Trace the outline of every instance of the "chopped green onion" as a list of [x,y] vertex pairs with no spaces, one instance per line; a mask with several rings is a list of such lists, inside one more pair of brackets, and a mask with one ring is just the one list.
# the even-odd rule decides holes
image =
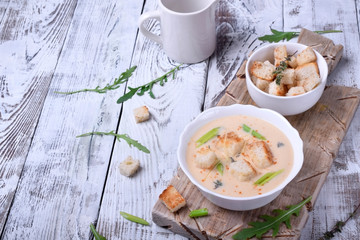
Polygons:
[[214,128],[205,134],[196,141],[197,145],[196,147],[199,147],[211,139],[218,135],[218,134],[220,127],[216,127],[218,128]]
[[270,172],[265,174],[254,183],[256,185],[262,186],[263,185],[268,182],[275,177],[280,174],[284,171],[282,168],[281,170],[274,172]]
[[253,136],[261,140],[266,140],[266,138],[259,133],[254,130],[251,131],[252,136]]
[[194,218],[198,217],[207,216],[208,214],[208,210],[207,208],[204,208],[200,209],[194,210],[190,212],[189,217]]
[[150,225],[147,221],[143,219],[133,215],[120,211],[120,215],[124,217],[126,219],[130,221],[144,225],[148,225],[146,226]]
[[224,167],[222,163],[220,162],[219,161],[216,165],[216,168],[218,172],[222,175],[223,175]]
[[106,238],[98,233],[95,228],[93,224],[90,224],[90,228],[93,234],[95,239],[98,240],[106,240]]
[[242,128],[245,132],[250,132],[251,128],[245,124],[244,125],[243,123]]

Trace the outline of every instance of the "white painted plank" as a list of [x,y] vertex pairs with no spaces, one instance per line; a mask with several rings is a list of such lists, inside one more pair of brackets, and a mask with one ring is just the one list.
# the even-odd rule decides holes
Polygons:
[[1,11],[0,18],[0,131],[0,233],[4,226],[8,213],[28,151],[35,128],[58,60],[72,17],[76,5],[76,1],[55,1],[40,3],[36,1],[1,2],[0,7]]
[[[354,1],[309,1],[298,0],[294,1],[284,1],[284,27],[285,31],[295,31],[299,30],[303,27],[313,30],[323,30],[338,29],[344,32],[324,35],[333,40],[337,44],[342,44],[344,48],[343,58],[337,67],[328,79],[328,84],[342,85],[353,87],[359,87],[360,77],[360,70],[358,67],[360,60],[360,55],[358,54],[360,50],[359,31],[356,13],[356,6]],[[360,146],[360,133],[358,130],[360,126],[360,113],[357,111],[349,130],[341,146],[337,157],[314,207],[314,208],[302,233],[301,239],[318,239],[327,231],[331,230],[338,220],[345,220],[359,202],[360,196],[358,185],[360,175],[360,156],[359,152]],[[337,234],[335,239],[357,239],[359,235],[359,228],[360,220],[356,219],[349,222],[341,234]]]
[[[134,148],[130,149],[120,143],[116,143],[110,165],[109,174],[106,185],[99,217],[98,228],[108,239],[151,239],[155,240],[168,239],[184,239],[180,235],[176,235],[165,229],[158,227],[153,223],[148,227],[129,222],[120,216],[119,211],[124,211],[143,218],[151,222],[151,211],[160,194],[167,186],[176,173],[178,164],[176,154],[179,136],[185,125],[201,112],[205,87],[207,65],[206,61],[183,69],[176,73],[176,80],[169,80],[163,87],[155,86],[153,91],[157,99],[151,99],[147,93],[143,97],[135,96],[125,103],[119,127],[119,133],[126,133],[139,140],[151,150],[150,154],[143,153]],[[137,72],[129,85],[133,87],[144,84],[160,76],[178,64],[168,59],[159,45],[139,35],[134,54],[133,64],[138,66]],[[118,168],[120,162],[124,160],[129,155],[140,160],[141,170],[131,179],[121,175]],[[151,116],[150,120],[144,123],[136,124],[132,113],[133,109],[145,104],[149,109]],[[144,12],[156,9],[156,1],[147,1]],[[158,33],[160,27],[152,20],[147,26]]]
[[[82,93],[76,95],[66,96],[55,94],[54,91],[67,91],[80,89],[86,87],[104,86],[110,82],[129,66],[137,31],[136,20],[142,10],[142,1],[106,1],[95,0],[91,1],[78,1],[73,20],[50,87],[39,122],[24,168],[19,185],[3,234],[3,239],[90,239],[90,233],[89,224],[97,219],[100,202],[114,140],[112,137],[98,137],[74,138],[79,134],[90,131],[108,131],[116,129],[121,108],[116,102],[117,97],[122,94],[124,87],[106,94]],[[44,60],[58,57],[51,54],[43,55]],[[55,28],[49,34],[55,34],[60,30]],[[121,143],[122,147],[127,147],[125,143]]]

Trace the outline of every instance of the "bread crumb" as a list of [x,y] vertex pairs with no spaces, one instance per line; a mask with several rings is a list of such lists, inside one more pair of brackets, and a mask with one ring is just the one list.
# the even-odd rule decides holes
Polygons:
[[125,176],[129,177],[136,173],[140,166],[140,164],[139,160],[134,159],[130,156],[128,156],[125,160],[120,163],[119,168],[121,174]]

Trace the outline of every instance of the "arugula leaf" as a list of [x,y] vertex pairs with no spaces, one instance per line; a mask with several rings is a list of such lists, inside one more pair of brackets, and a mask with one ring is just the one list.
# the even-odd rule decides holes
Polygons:
[[55,91],[55,93],[61,94],[65,94],[69,95],[82,92],[90,92],[105,93],[109,90],[114,90],[120,87],[121,84],[127,82],[129,78],[130,78],[137,67],[138,66],[134,66],[124,71],[126,72],[121,73],[119,77],[114,80],[113,84],[107,84],[105,87],[101,88],[98,85],[96,88],[92,89],[83,89],[75,91],[69,92],[61,92]]
[[236,240],[244,240],[249,239],[255,236],[260,239],[264,233],[268,232],[271,228],[273,231],[272,236],[274,237],[278,234],[280,225],[283,221],[288,229],[291,229],[290,218],[293,214],[299,217],[300,210],[304,205],[310,201],[312,197],[311,196],[297,204],[286,207],[286,210],[276,209],[272,211],[278,215],[276,216],[263,215],[259,217],[265,220],[263,221],[250,222],[249,225],[253,227],[243,229],[231,237]]
[[118,104],[122,103],[130,99],[137,93],[137,95],[142,96],[146,92],[148,92],[151,98],[155,98],[155,96],[152,90],[153,86],[157,83],[159,83],[162,87],[166,81],[167,83],[167,78],[170,74],[174,80],[175,78],[175,71],[179,70],[182,63],[163,75],[148,83],[134,88],[130,87],[128,87],[130,91],[126,93],[117,100]]
[[[284,32],[280,31],[270,28],[270,29],[272,33],[271,35],[264,35],[264,36],[257,38],[262,41],[274,42],[278,42],[282,40],[286,40],[288,41],[293,38],[299,35],[301,33],[299,32]],[[312,31],[319,34],[330,33],[336,33],[343,32],[340,30],[328,30],[324,31]]]
[[206,133],[196,141],[197,145],[196,147],[199,147],[211,139],[218,135],[218,134],[220,127],[217,127],[212,129]]
[[83,134],[76,136],[78,139],[78,137],[82,137],[94,135],[111,135],[116,137],[116,139],[120,142],[121,140],[119,139],[123,139],[124,140],[128,143],[130,147],[133,146],[146,153],[150,153],[150,151],[144,146],[137,141],[133,139],[132,139],[126,134],[117,134],[113,131],[109,131],[111,132],[91,132]]
[[220,162],[219,161],[216,165],[216,168],[218,172],[222,175],[223,175],[224,167],[222,163]]
[[98,233],[93,225],[94,224],[90,224],[90,228],[96,240],[106,240],[106,238]]

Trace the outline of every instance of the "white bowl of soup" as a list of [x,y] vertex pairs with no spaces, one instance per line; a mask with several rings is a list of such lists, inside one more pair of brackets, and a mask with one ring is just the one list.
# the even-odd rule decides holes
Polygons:
[[251,105],[234,104],[230,106],[222,106],[211,108],[203,112],[187,125],[180,136],[180,141],[177,153],[179,165],[190,180],[206,198],[216,205],[226,209],[241,211],[254,209],[264,206],[276,198],[290,181],[297,175],[303,165],[303,143],[298,133],[282,115],[272,110],[259,108]]

